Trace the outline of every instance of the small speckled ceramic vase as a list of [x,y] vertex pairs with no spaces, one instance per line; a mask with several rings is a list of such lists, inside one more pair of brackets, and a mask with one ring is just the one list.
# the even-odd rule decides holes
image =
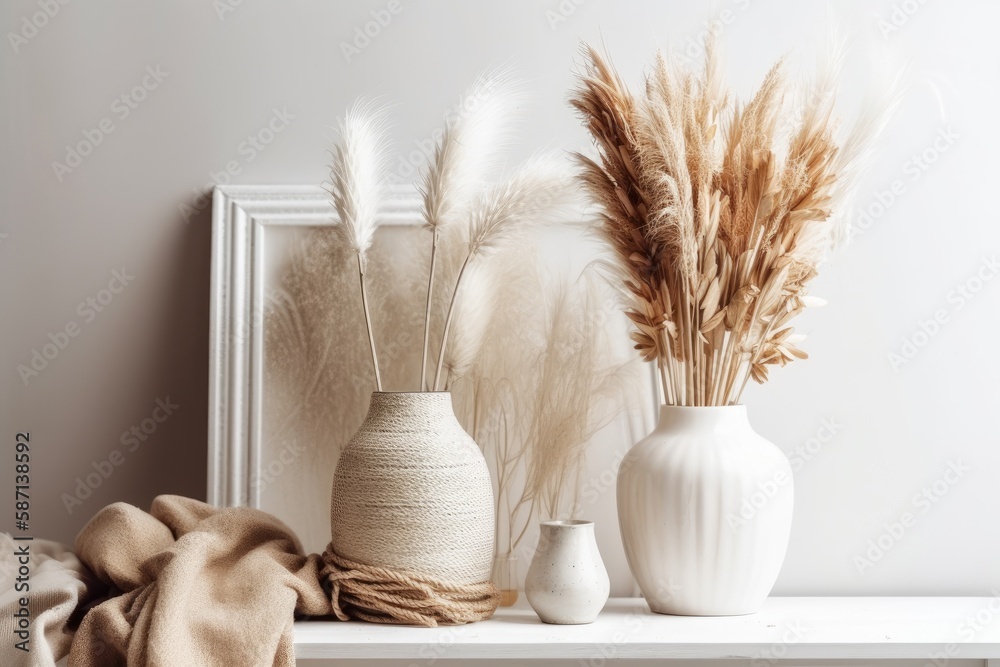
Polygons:
[[593,623],[609,598],[610,584],[607,572],[597,547],[593,522],[577,520],[541,522],[539,541],[525,581],[525,592],[528,602],[543,622],[554,624],[584,624]]

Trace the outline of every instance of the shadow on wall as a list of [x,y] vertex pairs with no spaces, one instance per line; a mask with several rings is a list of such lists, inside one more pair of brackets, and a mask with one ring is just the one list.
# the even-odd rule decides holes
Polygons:
[[180,229],[173,247],[167,248],[169,273],[164,275],[164,296],[157,305],[156,321],[147,329],[156,333],[143,347],[147,355],[145,363],[129,370],[129,375],[143,378],[142,385],[162,388],[157,395],[137,397],[126,409],[135,416],[108,454],[74,475],[72,486],[61,493],[58,525],[46,537],[72,545],[77,533],[94,514],[107,504],[122,500],[146,510],[157,495],[176,494],[202,500],[206,497],[207,461],[208,352],[211,245],[211,206],[191,217],[189,225],[179,218],[174,224]]
[[[211,294],[212,234],[212,206],[207,206],[186,224],[172,263],[171,288],[161,310],[161,325],[156,329],[163,334],[155,346],[157,363],[151,369],[151,377],[162,377],[164,386],[184,397],[184,409],[177,412],[177,422],[149,465],[154,467],[147,479],[155,480],[149,500],[159,493],[174,493],[202,500],[206,497],[208,470],[208,331]],[[175,224],[182,225],[179,218]]]
[[172,262],[171,285],[160,311],[161,322],[155,329],[161,336],[154,346],[156,362],[151,364],[149,376],[160,380],[162,386],[176,392],[184,404],[170,419],[169,427],[155,455],[147,459],[148,471],[139,478],[148,482],[144,497],[147,503],[160,493],[174,493],[202,500],[206,497],[207,477],[208,383],[212,208],[208,206],[191,218],[190,224],[183,225],[180,218],[174,223],[184,228]]

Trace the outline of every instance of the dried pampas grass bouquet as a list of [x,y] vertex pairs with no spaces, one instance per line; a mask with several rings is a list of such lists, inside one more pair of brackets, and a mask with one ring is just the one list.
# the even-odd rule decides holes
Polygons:
[[716,47],[708,42],[703,70],[694,73],[659,54],[638,95],[627,88],[607,59],[591,47],[583,48],[584,70],[571,101],[598,148],[598,159],[578,155],[582,180],[600,212],[599,231],[613,256],[604,264],[624,298],[626,314],[635,326],[632,336],[642,358],[658,364],[666,404],[710,407],[738,403],[749,380],[764,383],[771,367],[806,357],[790,324],[806,307],[823,303],[806,292],[828,250],[847,238],[847,208],[858,174],[873,155],[873,142],[899,100],[895,84],[844,132],[834,113],[835,87],[843,60],[841,48],[828,53],[813,84],[794,87],[788,83],[783,60],[774,65],[749,101],[733,100],[722,85]]

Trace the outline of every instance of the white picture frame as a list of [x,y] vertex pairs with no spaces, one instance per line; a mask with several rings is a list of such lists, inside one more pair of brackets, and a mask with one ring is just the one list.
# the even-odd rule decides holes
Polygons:
[[[220,186],[215,189],[213,203],[210,331],[208,461],[207,499],[213,506],[247,506],[271,512],[300,532],[319,532],[316,520],[309,521],[309,531],[292,516],[294,501],[263,501],[259,483],[264,467],[275,464],[275,451],[263,451],[262,420],[265,290],[268,278],[265,262],[272,233],[291,226],[309,228],[333,225],[335,215],[327,192],[317,186],[269,185],[261,186]],[[627,417],[627,434],[611,435],[612,447],[602,443],[588,453],[589,479],[601,487],[600,501],[589,505],[583,518],[595,519],[600,547],[612,580],[612,595],[634,595],[635,589],[620,542],[614,500],[614,481],[618,463],[633,440],[652,429],[658,404],[655,371],[650,364],[646,400],[637,413]],[[398,187],[392,190],[379,225],[420,225],[421,202],[414,187]],[[522,577],[530,559],[537,526],[529,535],[519,556]],[[308,551],[321,549],[314,534],[302,540]],[[315,502],[328,503],[316,493]]]
[[[260,507],[260,499],[251,482],[261,463],[260,429],[251,417],[252,411],[260,409],[260,360],[263,347],[261,320],[264,310],[262,259],[265,251],[265,232],[268,227],[284,225],[319,226],[332,224],[334,214],[327,194],[320,186],[268,185],[264,186],[217,186],[214,191],[213,210],[210,324],[208,467],[207,502],[217,506],[241,506]],[[380,224],[419,225],[419,201],[414,188],[395,188],[390,194]]]

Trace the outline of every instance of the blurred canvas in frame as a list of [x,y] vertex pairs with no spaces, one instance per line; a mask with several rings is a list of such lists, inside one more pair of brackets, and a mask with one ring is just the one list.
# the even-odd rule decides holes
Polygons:
[[[214,196],[211,324],[208,502],[222,506],[249,505],[277,515],[299,535],[307,552],[322,551],[330,539],[329,507],[331,480],[342,447],[363,421],[374,384],[355,266],[344,258],[333,234],[334,214],[327,192],[315,186],[229,186],[217,188]],[[380,316],[373,326],[383,381],[388,387],[405,388],[419,382],[424,306],[425,279],[429,253],[428,232],[420,226],[420,199],[413,188],[396,187],[382,215],[371,252],[368,280],[372,311]],[[609,570],[613,595],[633,595],[634,589],[621,546],[614,503],[616,470],[630,445],[651,427],[656,403],[655,377],[641,370],[627,411],[606,425],[587,443],[586,454],[559,504],[562,510],[596,522],[598,541]],[[555,230],[540,244],[558,254],[567,271],[577,271],[592,258],[585,231]],[[526,570],[537,532],[534,520],[523,538],[521,569]],[[616,318],[600,318],[600,326],[623,327]],[[496,459],[487,452],[496,487]],[[456,386],[456,403],[466,400]]]

